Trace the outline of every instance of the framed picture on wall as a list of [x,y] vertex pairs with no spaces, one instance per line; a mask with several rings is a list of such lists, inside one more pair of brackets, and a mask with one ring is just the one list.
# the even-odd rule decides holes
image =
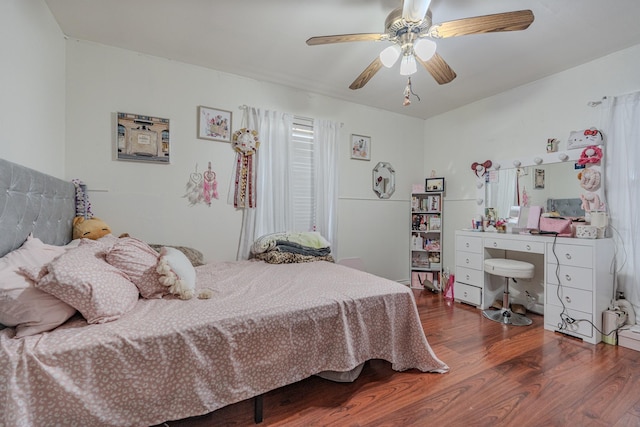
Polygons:
[[351,159],[365,160],[369,161],[371,158],[371,137],[362,135],[352,134],[351,137]]
[[170,123],[169,119],[155,117],[136,114],[117,112],[117,118],[116,141],[116,158],[119,160],[135,161],[153,163],[170,163]]
[[200,106],[198,108],[198,132],[197,137],[200,139],[219,141],[226,142],[231,142],[232,117],[232,113],[233,112],[210,107]]
[[534,188],[537,189],[544,189],[545,187],[545,170],[543,169],[535,169],[534,180]]
[[444,178],[440,177],[438,178],[427,178],[425,182],[425,191],[430,192],[443,192],[444,190]]

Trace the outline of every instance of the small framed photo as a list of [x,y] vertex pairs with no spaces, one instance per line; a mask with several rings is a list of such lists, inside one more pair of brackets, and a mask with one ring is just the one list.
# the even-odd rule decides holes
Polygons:
[[371,137],[362,135],[352,134],[351,137],[351,159],[365,160],[369,161],[371,158]]
[[441,178],[427,178],[425,182],[425,191],[428,192],[444,192],[444,182],[445,182],[444,178],[440,177]]
[[231,142],[232,117],[232,113],[233,112],[210,107],[200,106],[198,108],[198,132],[197,137],[200,139],[219,141],[226,142]]
[[535,182],[534,183],[534,188],[537,189],[544,189],[545,187],[545,170],[543,169],[535,169],[535,173],[534,178]]

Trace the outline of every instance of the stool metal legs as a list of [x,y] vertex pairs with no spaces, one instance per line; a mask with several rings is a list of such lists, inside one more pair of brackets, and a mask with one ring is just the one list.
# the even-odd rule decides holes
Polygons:
[[505,278],[506,283],[503,295],[503,302],[502,309],[499,310],[495,309],[491,309],[483,310],[483,315],[489,319],[496,322],[518,326],[527,326],[532,324],[532,320],[525,316],[511,311],[509,297],[509,278]]

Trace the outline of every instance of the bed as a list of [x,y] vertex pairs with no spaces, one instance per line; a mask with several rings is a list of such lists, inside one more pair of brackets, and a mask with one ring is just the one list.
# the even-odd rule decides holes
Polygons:
[[[195,268],[198,288],[211,290],[211,299],[148,298],[136,297],[134,304],[114,319],[96,321],[75,310],[69,319],[51,330],[17,337],[18,326],[0,329],[0,425],[32,426],[51,425],[80,426],[144,426],[208,413],[224,406],[250,398],[316,374],[348,372],[370,359],[387,359],[395,370],[417,369],[424,372],[445,373],[449,367],[435,356],[425,337],[410,288],[364,272],[325,261],[288,264],[271,264],[256,260],[233,262],[212,262]],[[74,185],[0,159],[0,254],[9,258],[37,240],[46,248],[61,253],[48,266],[80,247],[71,243],[71,221],[75,214]]]

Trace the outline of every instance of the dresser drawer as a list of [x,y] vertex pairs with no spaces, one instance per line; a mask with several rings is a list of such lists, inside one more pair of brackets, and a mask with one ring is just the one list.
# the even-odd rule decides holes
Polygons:
[[483,269],[482,260],[482,254],[478,253],[474,253],[461,251],[456,251],[456,265],[459,266],[474,269],[481,270]]
[[566,308],[579,311],[586,313],[592,313],[593,293],[584,290],[566,287],[561,287],[558,295],[558,286],[554,285],[547,285],[545,295],[546,305],[562,307],[563,302]]
[[562,265],[576,266],[581,267],[593,267],[593,247],[589,246],[582,246],[566,244],[556,244],[554,249],[554,245],[548,242],[547,253],[547,262],[557,264],[558,262]]
[[484,282],[484,271],[482,270],[472,269],[464,267],[456,266],[456,271],[455,276],[456,280],[465,283],[482,287]]
[[456,245],[455,249],[470,252],[481,253],[482,249],[482,237],[460,236],[456,236]]
[[553,305],[545,305],[544,320],[547,329],[564,332],[580,338],[592,339],[594,336],[594,330],[592,326],[589,322],[593,322],[593,318],[591,314],[568,309],[566,315],[576,320],[587,320],[572,323],[570,324],[564,323],[565,329],[560,329],[561,321],[560,315],[562,312],[562,307]]
[[544,242],[538,242],[517,240],[503,239],[490,237],[484,238],[484,247],[494,249],[510,250],[522,252],[544,254]]
[[455,281],[454,286],[454,299],[460,301],[468,303],[477,306],[481,305],[482,296],[482,292],[481,288],[474,286],[469,285]]
[[[546,282],[550,284],[556,285],[560,284],[564,287],[568,287],[580,289],[587,291],[594,291],[593,275],[593,271],[591,268],[587,268],[568,266],[560,264],[559,269],[557,264],[546,264]],[[558,278],[560,279],[560,283],[558,283]]]

